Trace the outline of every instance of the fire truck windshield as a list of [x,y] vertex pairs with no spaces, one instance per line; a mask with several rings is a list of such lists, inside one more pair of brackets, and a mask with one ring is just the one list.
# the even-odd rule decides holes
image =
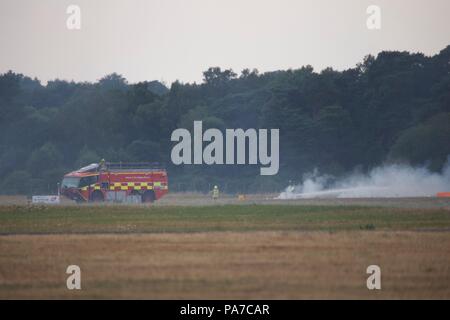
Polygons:
[[78,187],[80,179],[81,178],[75,177],[64,177],[62,181],[61,186],[63,188],[74,188]]

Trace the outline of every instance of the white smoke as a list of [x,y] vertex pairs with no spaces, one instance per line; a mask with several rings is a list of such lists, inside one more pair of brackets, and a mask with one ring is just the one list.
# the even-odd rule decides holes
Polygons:
[[387,198],[396,197],[423,197],[434,196],[439,192],[450,192],[450,161],[448,161],[441,173],[434,173],[423,167],[412,167],[404,165],[386,165],[373,169],[367,174],[353,174],[347,177],[333,181],[333,177],[325,175],[319,175],[316,169],[312,174],[306,176],[302,184],[287,187],[285,191],[280,194],[276,199],[327,198],[360,198],[383,197]]

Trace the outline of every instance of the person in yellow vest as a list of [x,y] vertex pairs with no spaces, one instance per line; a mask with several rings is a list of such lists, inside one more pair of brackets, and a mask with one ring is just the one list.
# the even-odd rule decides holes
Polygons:
[[214,200],[218,199],[219,195],[219,190],[217,185],[215,185],[212,192],[212,196]]
[[105,159],[101,159],[101,161],[99,163],[99,169],[102,170],[106,170],[106,163]]

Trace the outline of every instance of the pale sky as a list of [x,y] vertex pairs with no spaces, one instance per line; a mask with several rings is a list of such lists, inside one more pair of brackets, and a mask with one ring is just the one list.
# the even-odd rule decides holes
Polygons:
[[[309,64],[317,71],[329,66],[341,70],[354,66],[370,53],[374,55],[383,50],[405,50],[433,55],[450,44],[450,0],[237,0],[0,0],[0,73],[10,70],[38,78],[44,82],[55,78],[79,81],[95,81],[112,72],[120,73],[131,83],[147,80],[163,80],[168,84],[177,79],[183,82],[202,82],[202,72],[211,66],[230,68],[239,73],[244,68],[256,68],[261,72],[300,67]],[[81,30],[69,30],[66,25],[67,15],[66,10],[71,3],[81,8]],[[381,10],[381,30],[369,30],[366,25],[367,16],[366,10],[369,5],[378,5]]]

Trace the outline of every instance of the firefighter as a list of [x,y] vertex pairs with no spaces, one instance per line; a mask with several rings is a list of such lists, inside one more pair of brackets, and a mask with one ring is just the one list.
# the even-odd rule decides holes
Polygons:
[[215,185],[212,192],[212,196],[214,200],[218,199],[219,195],[219,190],[217,185]]
[[101,159],[101,160],[99,164],[99,169],[102,170],[106,170],[106,163],[105,159]]

